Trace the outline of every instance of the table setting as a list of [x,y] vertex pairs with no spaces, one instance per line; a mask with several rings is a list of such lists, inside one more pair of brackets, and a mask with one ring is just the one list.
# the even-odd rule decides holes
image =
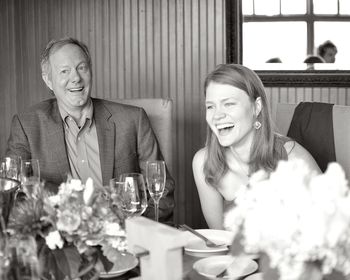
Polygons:
[[[71,178],[61,184],[57,194],[46,192],[42,180],[29,184],[22,184],[27,177],[35,177],[40,168],[33,166],[24,178],[24,162],[16,172],[5,171],[2,163],[0,182],[0,280],[28,279],[32,280],[99,279],[121,280],[128,279],[174,279],[197,280],[213,279],[258,280],[298,280],[345,279],[350,272],[350,197],[348,185],[343,171],[337,163],[331,164],[324,174],[311,174],[301,162],[281,162],[275,171],[268,175],[263,172],[254,173],[247,186],[240,189],[234,207],[225,214],[225,230],[205,229],[193,229],[184,224],[170,226],[158,222],[158,204],[163,194],[165,181],[165,166],[163,161],[148,162],[145,176],[139,173],[126,173],[117,178],[112,178],[109,185],[98,189],[90,178],[84,184],[79,180]],[[155,220],[141,217],[148,205],[148,194],[155,202]]]
[[[0,280],[35,279],[51,280],[70,279],[136,279],[142,275],[142,258],[146,258],[151,255],[153,251],[164,255],[167,251],[167,247],[173,244],[174,235],[179,237],[175,239],[178,246],[178,270],[181,278],[193,270],[191,265],[196,259],[186,258],[184,248],[192,234],[185,233],[179,229],[158,223],[158,204],[163,194],[165,182],[165,166],[164,161],[158,161],[148,162],[145,176],[138,173],[126,173],[117,178],[112,178],[109,185],[101,189],[97,188],[89,178],[84,185],[80,180],[70,178],[61,184],[56,195],[45,191],[45,183],[40,178],[40,168],[38,160],[14,160],[7,158],[0,171],[1,175],[0,181],[3,185],[0,190],[1,206]],[[126,224],[136,218],[140,217],[147,207],[147,190],[155,203],[155,221],[146,221],[153,223],[149,228],[155,228],[154,236],[159,235],[154,242],[154,249],[131,252],[127,250],[128,242],[126,230]],[[129,230],[138,236],[144,222],[136,223],[134,230]],[[161,247],[159,241],[164,238],[167,239]],[[226,238],[227,244],[231,242],[230,238]],[[182,270],[183,264],[186,269],[185,274]],[[225,245],[224,253],[229,251]],[[151,243],[148,238],[145,243]]]

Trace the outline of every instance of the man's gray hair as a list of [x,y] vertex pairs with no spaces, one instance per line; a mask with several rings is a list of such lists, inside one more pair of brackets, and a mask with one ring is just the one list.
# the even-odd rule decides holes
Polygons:
[[76,45],[82,50],[86,57],[88,61],[89,66],[91,69],[91,57],[87,46],[83,43],[76,39],[70,37],[66,37],[64,38],[51,40],[47,45],[43,51],[41,55],[41,65],[42,73],[44,74],[48,74],[50,65],[49,63],[49,59],[52,54],[64,46],[68,44],[71,44]]

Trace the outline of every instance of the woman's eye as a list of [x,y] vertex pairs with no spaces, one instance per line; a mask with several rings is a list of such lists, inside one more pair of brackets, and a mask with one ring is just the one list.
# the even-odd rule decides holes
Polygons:
[[61,70],[61,74],[68,74],[69,72],[69,70],[67,69],[63,69],[65,70]]
[[231,102],[227,102],[229,103],[225,103],[225,105],[226,107],[230,107],[235,105],[235,103]]
[[207,105],[206,108],[208,110],[215,108],[211,105]]

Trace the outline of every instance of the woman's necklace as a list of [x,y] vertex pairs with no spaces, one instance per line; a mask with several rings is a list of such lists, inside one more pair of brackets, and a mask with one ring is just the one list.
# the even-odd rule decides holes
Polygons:
[[242,159],[233,149],[234,148],[230,148],[230,152],[231,151],[234,158],[235,158],[239,168],[243,174],[245,176],[249,178],[250,176],[249,168],[249,164],[247,164],[248,168],[248,172],[243,166],[244,161]]

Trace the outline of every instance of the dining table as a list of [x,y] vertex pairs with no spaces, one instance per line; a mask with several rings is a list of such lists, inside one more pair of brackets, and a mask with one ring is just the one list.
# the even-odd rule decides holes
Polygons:
[[[195,280],[208,280],[209,278],[202,275],[193,268],[194,263],[206,257],[231,254],[235,250],[229,250],[229,247],[221,252],[215,249],[215,253],[203,254],[195,254],[188,249],[189,236],[193,234],[183,230],[174,225],[171,226],[158,223],[144,217],[137,217],[126,221],[126,228],[128,244],[128,251],[138,257],[138,265],[124,274],[113,278],[107,278],[110,280],[142,279],[142,275],[146,275],[145,279],[152,279],[156,280],[155,275],[161,280],[170,279]],[[242,280],[246,278],[250,275],[259,271],[255,271],[239,279]],[[153,270],[157,271],[156,275]]]
[[[204,257],[198,257],[187,255],[183,249],[183,259],[182,257],[183,263],[183,273],[182,280],[206,280],[211,279],[200,274],[194,269],[193,268],[193,264],[197,261]],[[124,280],[141,279],[139,278],[141,274],[140,267],[138,266],[133,269],[120,276],[108,278],[110,280]],[[262,280],[262,274],[257,271],[253,273],[246,276],[247,277],[240,278],[240,280],[248,280],[252,279]],[[258,278],[248,278],[253,275],[257,273],[256,277]],[[106,278],[99,278],[102,280],[106,280]]]
[[[192,268],[193,265],[196,261],[200,259],[200,258],[187,255],[186,253],[183,253],[183,280],[207,280],[208,278],[199,274],[197,271]],[[140,277],[141,273],[139,264],[138,266],[122,275],[115,277],[107,278],[110,280],[127,280]],[[107,279],[105,278],[99,278],[102,279]]]

